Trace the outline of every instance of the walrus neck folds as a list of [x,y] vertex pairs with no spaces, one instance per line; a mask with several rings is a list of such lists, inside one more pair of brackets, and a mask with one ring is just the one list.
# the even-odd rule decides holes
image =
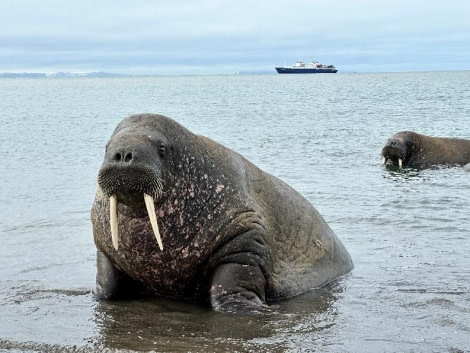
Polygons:
[[[112,241],[114,247],[117,251],[119,244],[118,237],[118,202],[116,194],[114,194],[109,197],[110,205],[110,222]],[[154,204],[154,198],[150,195],[144,193],[144,199],[146,207],[149,217],[152,228],[153,231],[160,249],[163,250],[163,246],[161,238],[159,231],[158,226]]]

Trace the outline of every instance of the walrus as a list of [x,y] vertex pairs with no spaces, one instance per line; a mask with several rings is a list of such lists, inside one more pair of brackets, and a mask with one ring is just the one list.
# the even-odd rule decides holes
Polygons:
[[104,160],[98,173],[97,190],[91,212],[94,239],[97,249],[97,283],[95,292],[98,299],[118,299],[130,296],[147,295],[205,303],[215,311],[234,313],[264,313],[270,310],[270,302],[291,297],[322,286],[351,271],[353,265],[350,255],[332,230],[310,202],[281,180],[263,171],[236,152],[206,137],[194,134],[175,121],[163,115],[151,114],[140,114],[127,117],[118,124],[106,146]]
[[423,168],[435,165],[464,165],[470,162],[470,140],[455,138],[436,137],[424,135],[411,131],[401,131],[390,137],[381,152],[383,164],[391,163],[400,167],[408,167]]

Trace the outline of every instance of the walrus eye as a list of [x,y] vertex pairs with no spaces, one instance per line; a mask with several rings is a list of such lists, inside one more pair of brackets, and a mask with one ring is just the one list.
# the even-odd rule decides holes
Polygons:
[[161,158],[165,158],[166,154],[166,147],[164,143],[160,143],[158,147],[158,151]]

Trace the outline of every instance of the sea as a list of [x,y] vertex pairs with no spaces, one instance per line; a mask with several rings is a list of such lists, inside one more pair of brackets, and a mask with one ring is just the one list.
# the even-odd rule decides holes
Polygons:
[[[382,166],[380,152],[389,137],[405,129],[429,135],[470,139],[470,71],[455,72],[349,73],[306,75],[228,75],[198,76],[0,78],[0,352],[358,352],[440,352],[457,353],[470,352],[470,174],[459,166],[438,166],[422,170]],[[219,314],[201,306],[164,299],[143,299],[103,303],[94,299],[96,249],[93,241],[90,214],[96,188],[97,173],[103,159],[105,146],[117,123],[126,116],[144,112],[165,114],[194,132],[206,136],[242,154],[265,171],[279,177],[300,192],[316,207],[350,252],[355,266],[351,273],[328,286],[276,304],[276,314],[258,317]]]

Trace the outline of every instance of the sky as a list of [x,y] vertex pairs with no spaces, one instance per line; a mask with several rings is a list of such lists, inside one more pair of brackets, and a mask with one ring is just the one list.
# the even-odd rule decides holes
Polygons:
[[239,72],[273,72],[276,65],[291,65],[298,60],[309,61],[313,59],[326,64],[333,64],[342,72],[383,72],[457,70],[470,70],[470,1],[398,0],[234,0],[44,0],[1,0],[0,23],[0,72],[55,72],[59,71],[80,72],[100,71],[127,74],[177,75],[182,74],[231,74]]

